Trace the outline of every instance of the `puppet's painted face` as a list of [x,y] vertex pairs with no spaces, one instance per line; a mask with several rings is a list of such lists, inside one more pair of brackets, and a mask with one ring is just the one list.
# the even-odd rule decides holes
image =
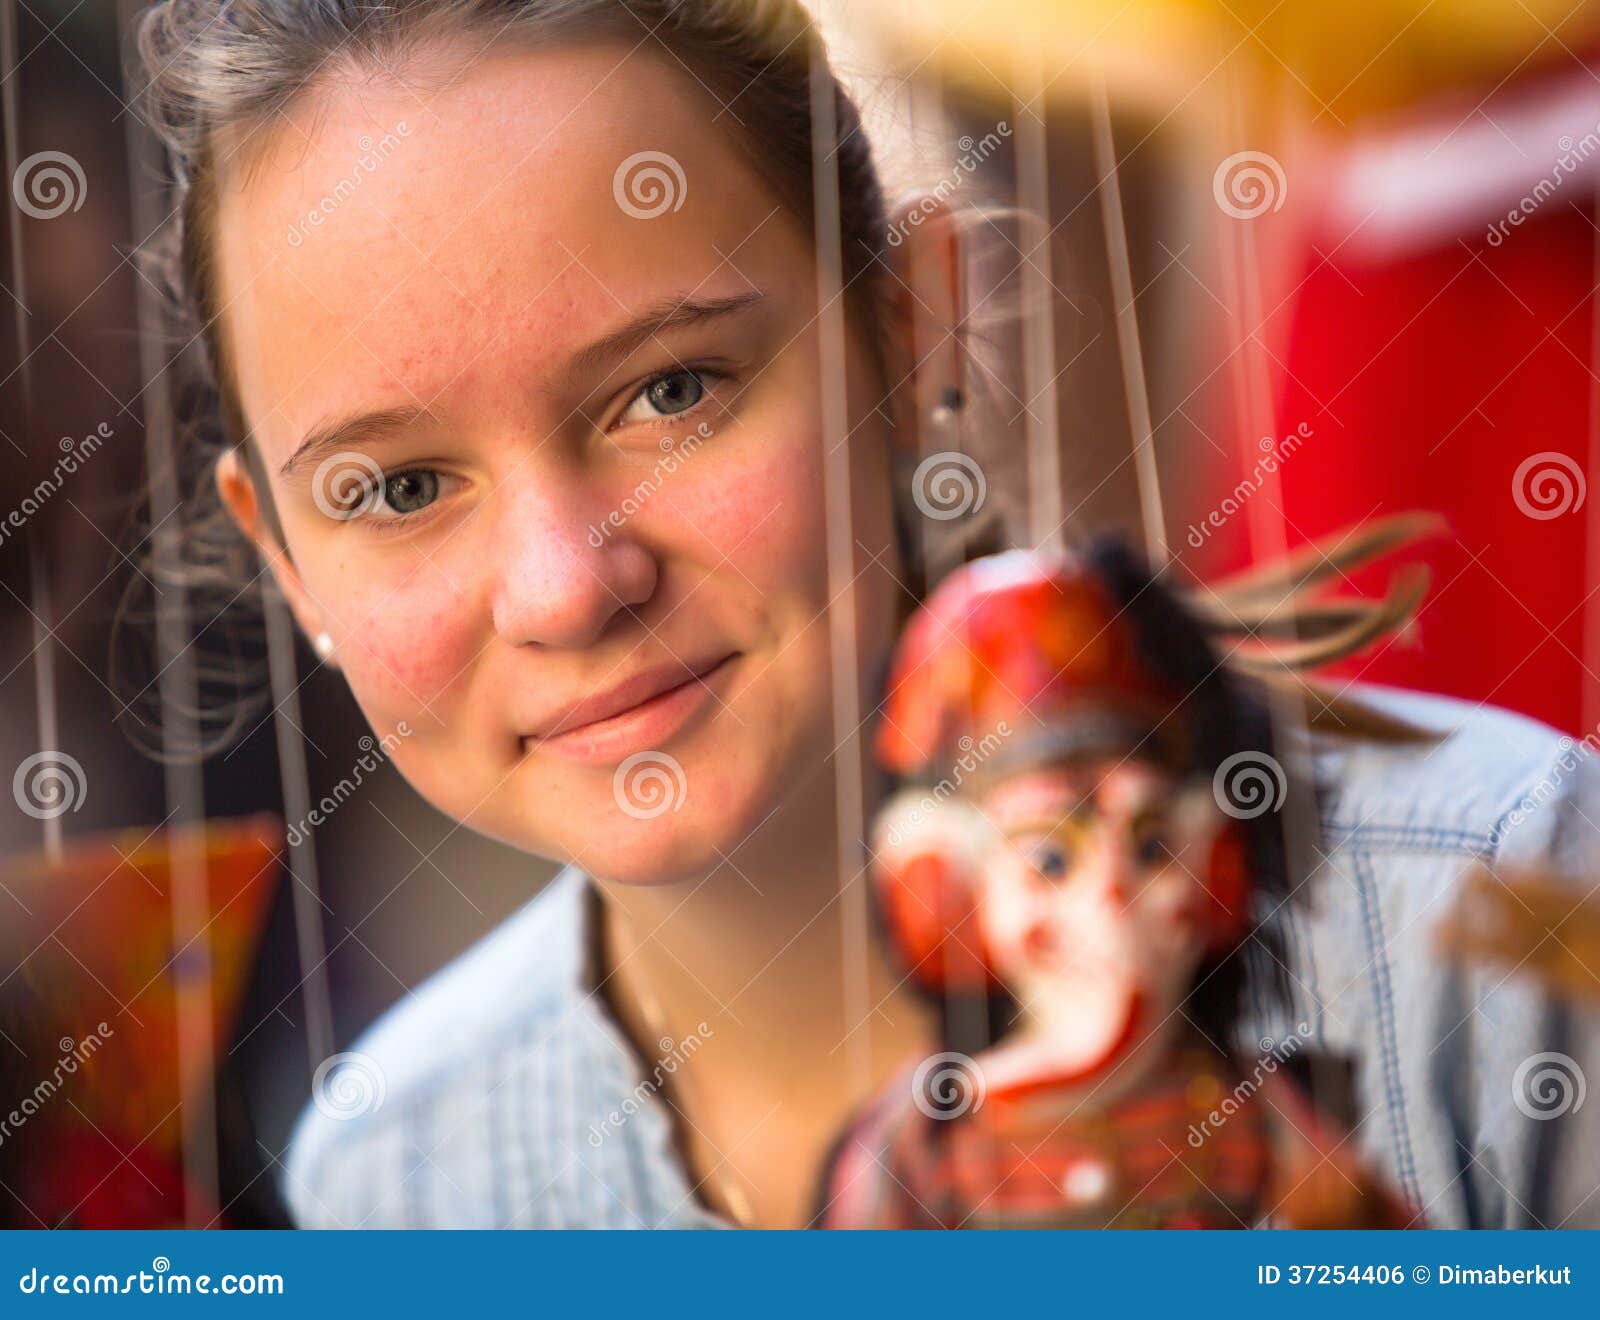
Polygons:
[[1188,993],[1210,937],[1212,917],[1205,882],[1212,844],[1222,823],[1206,790],[1185,789],[1171,774],[1148,764],[1127,760],[1030,770],[1007,778],[983,794],[979,807],[1006,838],[983,869],[979,911],[992,970],[1015,997],[1058,1068],[1092,1073],[1113,1065],[1170,1018]]

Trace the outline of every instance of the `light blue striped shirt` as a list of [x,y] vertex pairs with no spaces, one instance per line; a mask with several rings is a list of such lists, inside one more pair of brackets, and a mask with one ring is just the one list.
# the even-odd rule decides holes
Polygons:
[[[1356,1059],[1357,1144],[1438,1227],[1600,1227],[1600,1099],[1581,1103],[1588,1079],[1600,1079],[1600,1012],[1561,1004],[1523,977],[1443,966],[1432,952],[1432,931],[1473,860],[1559,867],[1600,877],[1600,772],[1584,747],[1524,718],[1443,699],[1365,689],[1363,695],[1446,736],[1420,748],[1320,739],[1313,750],[1323,837],[1310,910],[1279,909],[1293,992],[1288,1009],[1252,1011],[1241,1038],[1287,1040],[1305,1023],[1310,1046]],[[318,1085],[292,1139],[283,1190],[301,1227],[725,1227],[727,1222],[700,1205],[675,1144],[671,1112],[592,986],[585,879],[570,869],[494,932],[390,1010]],[[1542,1054],[1570,1081],[1565,1094],[1539,1082]]]

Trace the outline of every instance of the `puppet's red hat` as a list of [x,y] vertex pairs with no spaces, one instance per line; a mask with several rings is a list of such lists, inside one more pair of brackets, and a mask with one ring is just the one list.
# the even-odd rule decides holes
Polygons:
[[1096,742],[1126,749],[1157,731],[1183,696],[1155,677],[1140,657],[1133,626],[1106,586],[1085,564],[1068,556],[1016,550],[972,561],[947,576],[912,617],[895,649],[875,751],[882,766],[899,775],[911,777],[948,766],[961,750],[1004,743],[1005,760],[1027,751],[1038,755],[1041,741],[1067,739],[1055,754],[1087,753]]

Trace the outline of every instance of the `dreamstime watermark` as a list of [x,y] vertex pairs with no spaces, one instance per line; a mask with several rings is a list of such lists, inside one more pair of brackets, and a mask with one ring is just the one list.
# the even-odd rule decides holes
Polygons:
[[75,158],[64,152],[48,150],[33,154],[19,163],[12,175],[12,195],[19,210],[35,219],[50,219],[81,208],[86,197],[87,183],[84,170]]
[[361,185],[364,180],[378,169],[410,134],[409,124],[402,120],[394,128],[375,141],[369,134],[358,139],[357,148],[360,153],[350,174],[339,179],[330,192],[326,193],[301,219],[290,225],[286,238],[288,245],[297,248],[303,244],[311,231],[320,227]]
[[317,1110],[328,1118],[338,1121],[348,1121],[379,1112],[386,1098],[387,1084],[385,1072],[374,1057],[360,1052],[343,1052],[331,1056],[318,1065],[313,1076],[312,1099]]
[[650,1075],[639,1082],[621,1104],[610,1111],[600,1124],[590,1124],[587,1140],[597,1150],[608,1135],[620,1130],[627,1120],[637,1113],[664,1084],[664,1076],[671,1076],[716,1033],[702,1020],[693,1031],[678,1042],[665,1035],[657,1042],[660,1053]]
[[1199,1150],[1208,1137],[1223,1126],[1260,1088],[1265,1076],[1269,1076],[1303,1045],[1310,1036],[1310,1026],[1303,1022],[1297,1025],[1295,1035],[1279,1042],[1265,1036],[1260,1042],[1261,1056],[1254,1065],[1251,1075],[1240,1079],[1231,1091],[1197,1124],[1190,1124],[1187,1137],[1188,1145]]
[[1288,788],[1287,776],[1281,764],[1271,755],[1261,751],[1247,750],[1229,756],[1218,767],[1213,778],[1213,795],[1222,812],[1236,819],[1249,820],[1280,809],[1286,799]]
[[1520,512],[1533,520],[1548,521],[1581,509],[1586,499],[1586,480],[1582,469],[1570,456],[1556,451],[1545,451],[1526,458],[1514,472],[1512,484],[1513,500]]
[[1577,142],[1569,135],[1562,135],[1558,141],[1558,147],[1562,154],[1557,160],[1552,173],[1543,178],[1506,213],[1505,219],[1493,222],[1487,230],[1486,241],[1493,247],[1499,247],[1509,235],[1510,229],[1518,227],[1564,184],[1567,178],[1600,147],[1600,124]]
[[649,820],[681,809],[687,797],[687,777],[680,763],[666,752],[650,750],[632,754],[620,763],[613,776],[613,795],[618,806],[626,815],[639,820]]
[[713,433],[709,423],[702,422],[691,435],[678,440],[670,436],[663,437],[659,445],[663,453],[648,476],[642,478],[629,495],[597,525],[591,524],[588,533],[589,544],[595,549],[602,548],[613,531],[618,530],[658,492],[665,478],[675,474],[683,462],[690,458]]
[[93,1274],[32,1267],[18,1279],[19,1292],[24,1295],[85,1296],[149,1295],[166,1296],[214,1295],[284,1295],[284,1277],[280,1274],[247,1274],[225,1273],[214,1278],[210,1273],[193,1274],[173,1272],[168,1256],[158,1255],[152,1259],[150,1269],[122,1275],[104,1271]]
[[630,155],[619,164],[613,176],[612,190],[615,202],[624,213],[636,219],[654,219],[668,212],[681,210],[686,201],[687,179],[681,164],[666,152],[647,150]]
[[1253,219],[1267,213],[1279,211],[1287,200],[1287,178],[1281,163],[1270,154],[1256,151],[1242,151],[1225,158],[1213,174],[1213,195],[1218,206],[1226,214],[1236,219]]
[[986,478],[980,465],[969,456],[958,451],[942,451],[926,457],[915,470],[912,483],[913,501],[924,516],[937,521],[947,521],[979,512],[987,495]]
[[890,227],[886,240],[890,247],[898,247],[930,217],[938,212],[950,195],[957,191],[968,177],[999,148],[1002,140],[1011,138],[1012,132],[1009,122],[1002,120],[979,140],[967,134],[959,138],[956,145],[961,154],[957,157],[952,170],[935,184],[905,216],[897,219]]
[[50,473],[40,480],[29,494],[0,521],[0,544],[4,543],[14,532],[22,529],[30,518],[65,484],[67,478],[76,473],[81,463],[93,456],[114,433],[109,424],[102,421],[92,432],[78,440],[64,435],[57,444],[61,453]]
[[381,466],[368,455],[353,451],[344,451],[328,457],[316,469],[311,482],[311,492],[314,505],[323,515],[338,521],[348,521],[362,515],[376,512],[382,505],[385,487],[384,475]]
[[894,823],[885,837],[890,846],[899,847],[905,839],[907,831],[914,831],[935,813],[940,805],[956,794],[968,777],[996,752],[1011,733],[1010,725],[1003,720],[979,741],[965,734],[958,741],[959,755],[952,764],[949,773],[902,815],[896,815]]
[[404,737],[410,736],[411,731],[406,721],[400,720],[393,733],[387,734],[380,740],[375,740],[369,735],[364,735],[357,741],[362,754],[353,766],[350,774],[341,779],[331,792],[310,808],[302,819],[289,826],[285,837],[292,846],[298,846],[308,838],[311,830],[323,824],[350,797],[360,788],[366,776],[376,772],[385,762]]
[[982,1107],[986,1096],[986,1082],[982,1068],[976,1060],[964,1053],[947,1051],[926,1058],[918,1065],[911,1079],[912,1104],[925,1116],[938,1122],[957,1119]]
[[98,1023],[94,1031],[80,1040],[65,1036],[57,1043],[61,1053],[51,1075],[43,1079],[0,1120],[0,1146],[51,1100],[64,1083],[64,1076],[70,1077],[115,1034],[113,1029],[104,1021]]
[[1579,1110],[1586,1099],[1586,1080],[1582,1068],[1574,1058],[1560,1052],[1544,1052],[1530,1056],[1519,1065],[1512,1079],[1511,1092],[1516,1107],[1526,1117],[1539,1121],[1548,1121]]
[[1199,524],[1191,524],[1187,538],[1189,545],[1199,550],[1214,530],[1222,528],[1264,484],[1264,479],[1277,473],[1282,462],[1292,456],[1313,433],[1313,427],[1303,422],[1279,441],[1270,436],[1261,436],[1257,447],[1263,452],[1250,472],[1233,489]]
[[13,777],[14,800],[24,813],[38,820],[56,819],[70,811],[78,811],[85,801],[87,788],[86,775],[80,763],[69,754],[56,750],[42,750],[27,757],[19,765]]
[[1590,732],[1579,742],[1568,736],[1563,736],[1559,744],[1559,754],[1551,771],[1523,796],[1507,815],[1507,826],[1519,825],[1536,811],[1553,799],[1567,780],[1589,756],[1600,750],[1600,730]]

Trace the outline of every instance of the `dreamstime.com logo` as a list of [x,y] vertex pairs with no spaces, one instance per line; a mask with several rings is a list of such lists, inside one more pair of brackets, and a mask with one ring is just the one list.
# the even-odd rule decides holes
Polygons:
[[681,210],[686,201],[687,181],[683,168],[675,158],[664,152],[647,150],[636,153],[623,160],[614,172],[612,188],[615,202],[624,213],[636,219],[654,219],[668,212]]
[[101,422],[94,431],[77,440],[64,435],[57,444],[62,454],[48,474],[0,521],[0,544],[4,543],[13,532],[21,530],[52,496],[62,488],[68,478],[77,472],[79,465],[94,455],[103,444],[115,434],[109,423]]
[[639,820],[649,820],[681,809],[687,797],[687,777],[680,763],[668,753],[650,750],[632,754],[620,763],[613,776],[613,795],[618,806],[626,815]]
[[1187,1136],[1188,1145],[1199,1150],[1208,1137],[1226,1123],[1262,1085],[1264,1077],[1270,1075],[1305,1043],[1311,1033],[1309,1025],[1303,1022],[1296,1025],[1296,1035],[1277,1042],[1271,1037],[1263,1037],[1260,1042],[1261,1056],[1255,1065],[1250,1077],[1241,1078],[1230,1093],[1222,1098],[1198,1125],[1191,1123]]
[[601,549],[613,531],[618,530],[658,492],[666,478],[672,476],[713,434],[710,424],[703,421],[693,433],[680,440],[670,436],[663,437],[659,443],[662,454],[649,475],[641,479],[632,492],[598,524],[591,524],[588,530],[588,543],[595,549]]
[[1543,178],[1507,212],[1504,219],[1493,222],[1486,231],[1486,240],[1492,248],[1501,246],[1513,228],[1520,227],[1526,218],[1531,215],[1571,177],[1600,147],[1600,124],[1576,142],[1571,135],[1562,135],[1557,144],[1561,154],[1557,159],[1551,173]]
[[914,832],[937,811],[941,804],[957,794],[965,781],[999,749],[1012,730],[1006,721],[1000,720],[994,729],[979,740],[964,734],[958,741],[959,755],[952,764],[949,773],[903,815],[899,815],[885,837],[889,846],[898,847],[905,841],[909,832]]
[[1279,810],[1286,799],[1288,788],[1287,776],[1281,764],[1269,754],[1258,751],[1243,751],[1226,758],[1218,767],[1213,778],[1213,795],[1221,811],[1236,819],[1249,820]]
[[284,1277],[280,1274],[224,1274],[215,1278],[209,1274],[173,1273],[169,1257],[157,1255],[149,1268],[134,1274],[41,1272],[36,1266],[20,1277],[18,1283],[20,1293],[44,1295],[131,1295],[136,1294],[170,1296],[195,1295],[284,1295]]
[[27,757],[16,769],[13,780],[13,791],[16,804],[26,814],[38,820],[54,819],[80,809],[85,801],[87,788],[85,773],[80,763],[69,754],[55,750],[43,750]]
[[59,1042],[60,1055],[51,1075],[42,1079],[6,1114],[0,1118],[0,1145],[13,1135],[47,1104],[64,1084],[65,1079],[76,1074],[79,1066],[85,1064],[115,1032],[107,1023],[103,1021],[97,1024],[95,1031],[80,1040],[65,1035]]
[[1519,1065],[1512,1079],[1511,1094],[1517,1109],[1529,1119],[1548,1121],[1579,1110],[1586,1099],[1586,1078],[1578,1062],[1568,1055],[1557,1052],[1545,1052],[1530,1056]]
[[1529,791],[1507,815],[1507,826],[1518,826],[1555,798],[1563,786],[1589,757],[1600,751],[1600,730],[1594,730],[1585,735],[1581,742],[1565,735],[1559,742],[1560,753],[1550,772]]
[[1242,151],[1223,160],[1213,174],[1213,193],[1216,203],[1224,213],[1236,219],[1246,220],[1280,210],[1286,201],[1287,177],[1281,164],[1272,156],[1264,152]]
[[345,801],[359,790],[366,776],[376,772],[385,762],[403,738],[412,734],[408,723],[402,720],[397,723],[395,732],[386,735],[380,740],[375,740],[369,735],[364,735],[357,741],[362,753],[353,766],[350,774],[341,779],[331,792],[309,809],[305,817],[288,827],[285,838],[293,846],[297,846],[308,838],[311,830],[323,824]]
[[81,208],[86,197],[87,183],[84,171],[76,159],[67,153],[47,150],[36,153],[20,162],[12,175],[12,195],[19,210],[35,219],[47,220]]
[[946,1051],[929,1057],[918,1065],[911,1080],[912,1103],[924,1116],[937,1121],[953,1120],[980,1109],[986,1096],[986,1084],[982,1068],[974,1058],[960,1052]]
[[409,125],[401,120],[395,128],[376,140],[365,134],[356,143],[360,153],[349,175],[343,177],[299,220],[290,226],[286,238],[288,245],[297,248],[304,243],[310,232],[320,227],[361,185],[365,178],[375,172],[398,148],[400,140],[407,138],[410,132]]
[[1007,121],[1001,120],[980,139],[964,134],[956,143],[960,154],[954,163],[954,168],[922,197],[918,205],[889,227],[887,241],[890,247],[898,247],[930,217],[938,213],[951,194],[955,193],[970,174],[1000,147],[1002,139],[1011,138],[1012,130]]
[[319,1112],[335,1121],[349,1121],[376,1113],[381,1109],[387,1094],[386,1075],[376,1059],[361,1052],[343,1052],[331,1056],[318,1065],[313,1077],[312,1101]]
[[1512,484],[1513,500],[1520,512],[1533,520],[1548,521],[1582,509],[1586,499],[1586,479],[1577,462],[1567,455],[1556,451],[1545,451],[1526,458],[1514,472]]
[[1212,511],[1197,524],[1191,524],[1186,538],[1189,545],[1197,550],[1202,548],[1214,529],[1221,529],[1262,486],[1266,478],[1277,473],[1282,463],[1294,455],[1305,440],[1311,437],[1313,430],[1309,423],[1302,422],[1279,442],[1269,435],[1262,436],[1258,442],[1261,454],[1252,469]]
[[658,1042],[660,1054],[650,1076],[640,1081],[618,1107],[612,1109],[601,1124],[591,1124],[587,1137],[589,1144],[597,1150],[608,1135],[620,1130],[627,1120],[637,1113],[663,1085],[664,1074],[669,1076],[698,1051],[715,1033],[708,1023],[701,1021],[695,1030],[676,1042],[670,1036],[662,1036]]

